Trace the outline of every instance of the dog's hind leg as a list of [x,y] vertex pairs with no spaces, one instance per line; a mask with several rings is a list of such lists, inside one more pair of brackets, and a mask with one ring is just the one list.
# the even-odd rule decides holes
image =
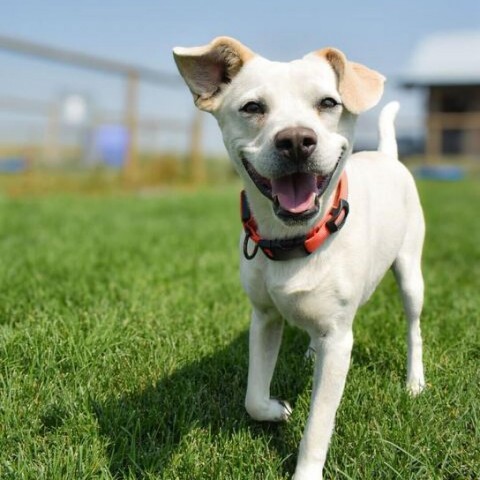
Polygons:
[[393,266],[393,270],[400,289],[405,312],[408,323],[407,343],[408,341],[407,364],[407,389],[413,396],[418,394],[425,388],[424,372],[422,356],[422,341],[420,325],[420,317],[423,305],[424,285],[421,269],[421,252],[423,241],[423,222],[422,227],[416,233],[417,238],[413,238],[415,235],[407,235],[406,241],[399,255],[395,261]]
[[287,420],[292,411],[288,402],[270,397],[270,385],[279,351],[282,335],[284,322],[273,309],[261,310],[254,307],[249,338],[249,362],[248,383],[245,404],[246,409],[252,418],[261,421],[282,421]]

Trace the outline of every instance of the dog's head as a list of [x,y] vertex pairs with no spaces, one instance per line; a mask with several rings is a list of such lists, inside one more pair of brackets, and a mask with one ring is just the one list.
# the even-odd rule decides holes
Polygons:
[[343,53],[333,48],[328,48],[308,54],[302,59],[287,63],[272,62],[263,58],[232,38],[218,37],[206,46],[190,48],[174,48],[174,57],[180,72],[191,91],[198,108],[212,113],[219,123],[227,150],[243,180],[256,217],[261,223],[262,219],[282,225],[308,226],[315,220],[336,184],[347,156],[351,153],[355,120],[358,114],[374,106],[379,100],[383,92],[384,76],[362,65],[348,61]]

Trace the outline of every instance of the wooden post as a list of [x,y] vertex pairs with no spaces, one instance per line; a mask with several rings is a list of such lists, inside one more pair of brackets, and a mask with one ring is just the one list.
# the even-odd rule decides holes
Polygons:
[[440,89],[433,87],[431,87],[429,92],[427,126],[426,151],[425,159],[426,163],[437,163],[442,155],[442,126],[440,118],[441,114],[440,95]]
[[442,114],[433,113],[428,120],[427,127],[428,131],[427,135],[426,150],[426,163],[438,163],[439,160],[442,154],[442,128],[441,121],[439,117]]
[[202,150],[202,130],[203,116],[202,111],[196,110],[193,118],[191,130],[190,148],[189,157],[189,178],[192,183],[196,185],[203,183],[206,179],[205,168]]
[[127,129],[129,138],[128,139],[127,150],[123,170],[124,178],[129,182],[134,182],[138,171],[138,90],[139,80],[138,73],[134,71],[130,71],[127,76],[125,114],[125,125]]
[[38,147],[37,150],[34,146],[35,142],[34,138],[33,129],[29,129],[29,134],[27,137],[26,144],[23,149],[23,156],[25,160],[25,172],[28,174],[32,172],[33,168],[34,160],[38,154]]

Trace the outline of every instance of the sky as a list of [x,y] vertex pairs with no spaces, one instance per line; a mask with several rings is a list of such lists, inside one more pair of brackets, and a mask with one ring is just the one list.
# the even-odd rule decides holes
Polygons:
[[[85,0],[81,2],[50,0],[3,0],[0,21],[0,34],[13,36],[145,66],[167,72],[176,73],[171,51],[174,46],[192,46],[205,44],[217,35],[228,35],[236,38],[261,55],[273,60],[288,61],[302,56],[307,52],[328,46],[339,48],[351,59],[375,69],[387,76],[388,84],[383,103],[396,97],[403,103],[398,125],[402,129],[417,128],[424,99],[420,93],[399,88],[400,78],[408,71],[408,63],[417,44],[428,35],[456,31],[480,31],[480,0],[388,0],[336,1],[306,0],[265,2],[249,0],[234,2],[220,1],[154,0]],[[97,110],[120,111],[124,101],[124,81],[116,77],[53,64],[0,51],[0,97],[19,96],[35,99],[55,99],[69,93],[79,93],[87,97]],[[143,116],[182,120],[187,126],[195,113],[189,92],[182,84],[172,89],[144,84],[140,92],[140,111]],[[204,144],[207,150],[214,153],[223,151],[220,135],[213,119],[206,119]],[[166,148],[187,143],[185,132],[174,134],[160,134],[160,143]],[[3,111],[0,115],[0,127],[15,129],[19,121],[35,123],[36,119],[8,119]],[[366,119],[361,130],[373,130],[379,111],[377,107]]]

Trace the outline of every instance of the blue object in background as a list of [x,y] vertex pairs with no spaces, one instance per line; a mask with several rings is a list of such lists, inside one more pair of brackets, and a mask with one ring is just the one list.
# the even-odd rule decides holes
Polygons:
[[21,157],[8,157],[6,158],[0,158],[0,172],[7,173],[15,173],[23,171],[26,169],[26,159]]
[[129,138],[128,130],[123,125],[103,125],[98,128],[95,133],[95,138],[94,142],[96,154],[100,159],[101,162],[112,167],[119,168],[124,164],[127,153]]
[[452,165],[425,165],[415,169],[414,173],[417,178],[426,179],[449,181],[457,181],[465,178],[465,171],[460,166]]

